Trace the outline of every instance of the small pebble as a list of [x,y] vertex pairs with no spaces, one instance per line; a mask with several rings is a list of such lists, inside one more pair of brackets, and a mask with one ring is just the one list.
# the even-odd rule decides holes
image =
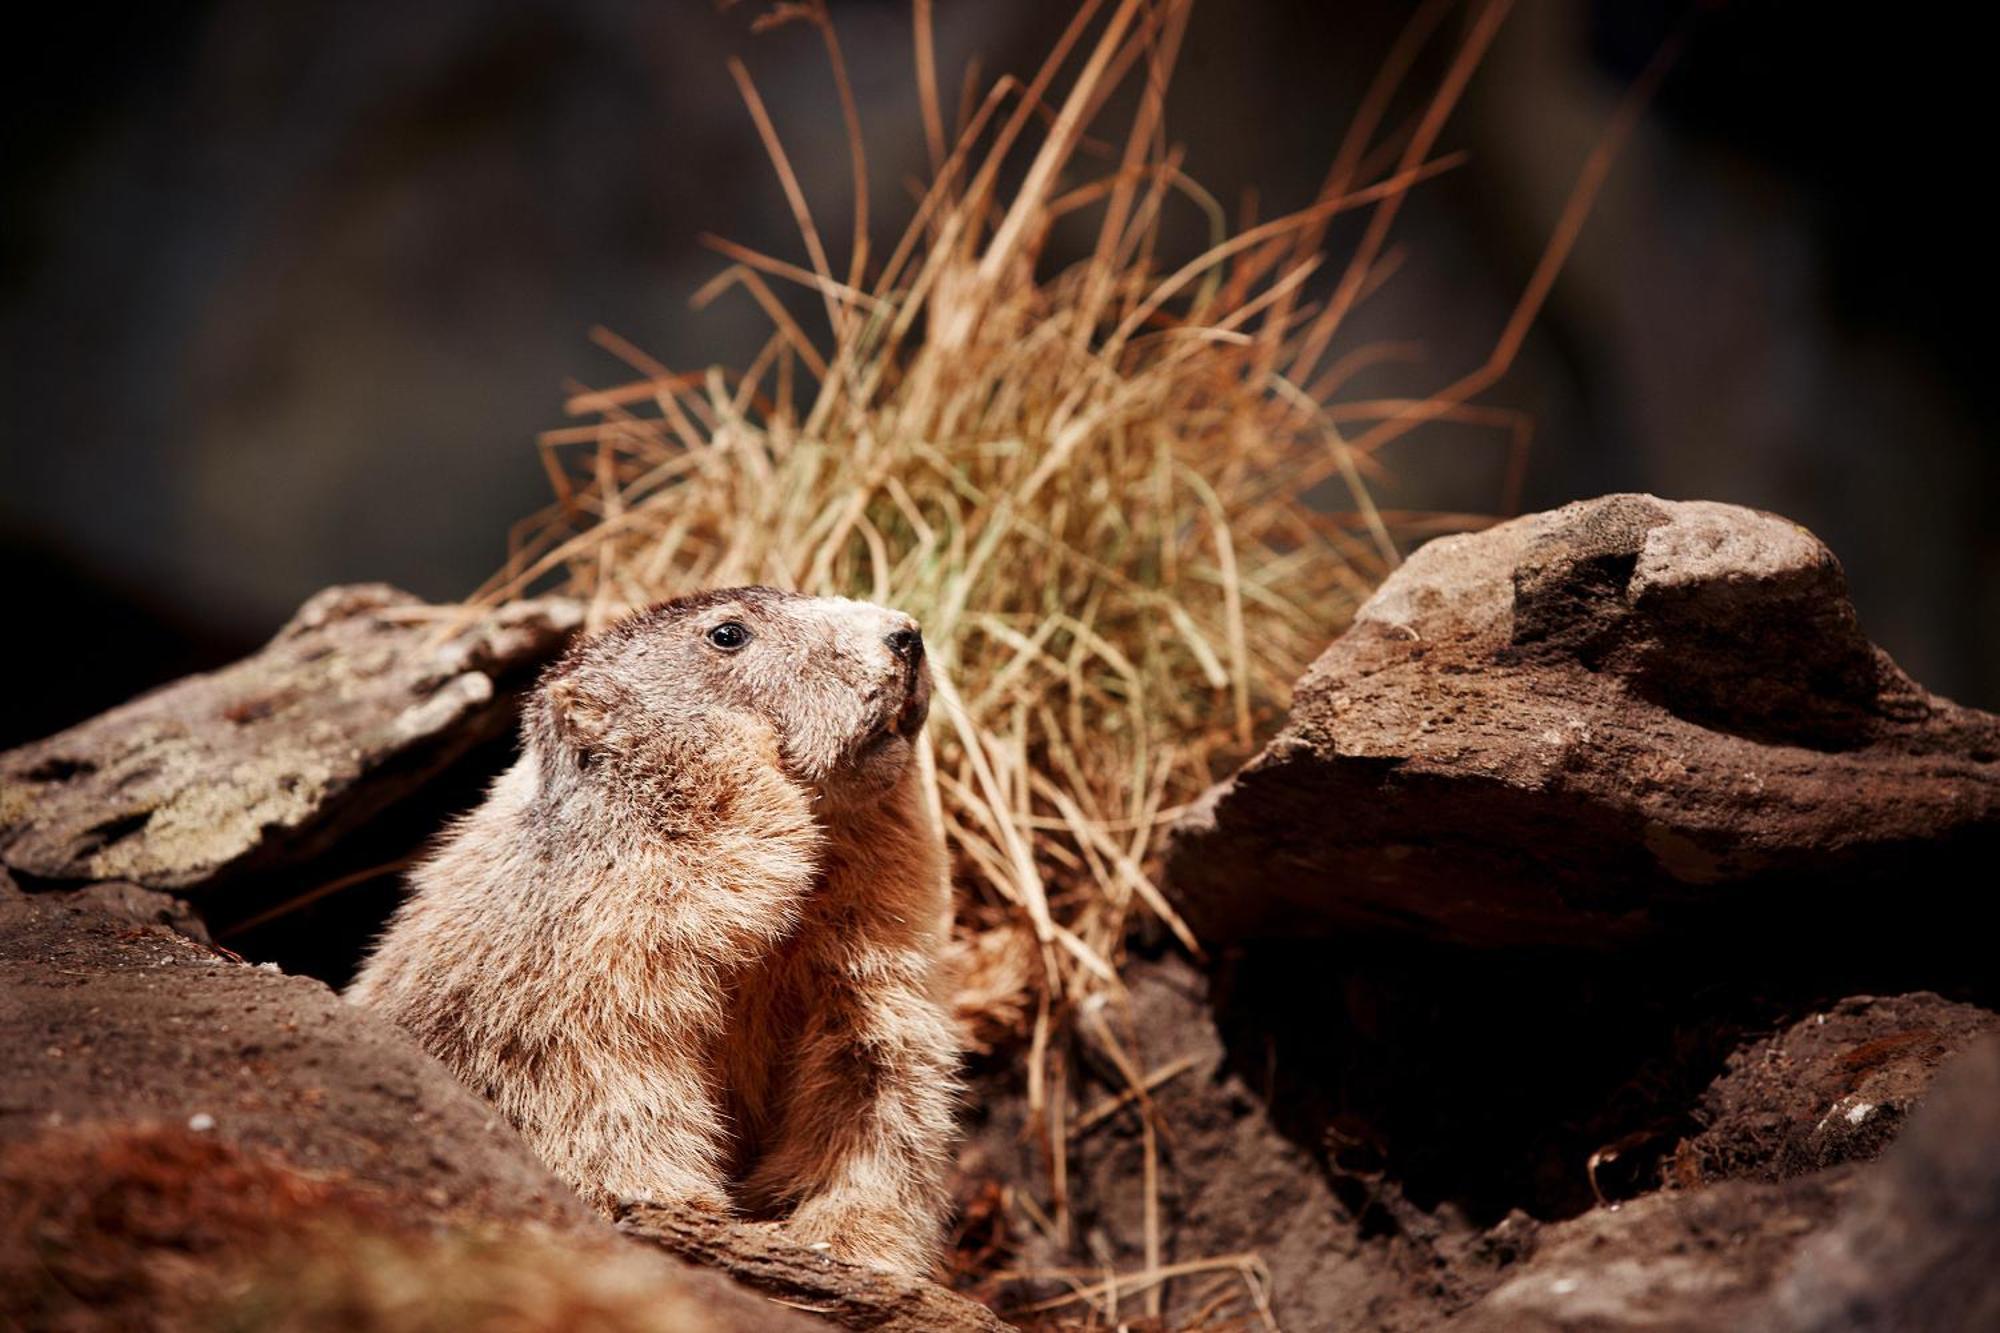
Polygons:
[[216,1126],[216,1122],[213,1116],[207,1113],[198,1113],[190,1117],[187,1125],[190,1130],[199,1133],[211,1132]]

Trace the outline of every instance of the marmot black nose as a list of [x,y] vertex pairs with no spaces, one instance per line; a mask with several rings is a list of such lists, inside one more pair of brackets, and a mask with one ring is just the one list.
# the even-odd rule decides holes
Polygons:
[[916,628],[906,628],[891,632],[885,638],[885,642],[896,657],[912,665],[922,660],[924,650],[921,633]]

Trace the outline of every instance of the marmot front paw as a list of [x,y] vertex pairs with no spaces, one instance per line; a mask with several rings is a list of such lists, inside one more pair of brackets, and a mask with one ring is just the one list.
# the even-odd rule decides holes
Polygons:
[[835,1258],[923,1278],[931,1278],[938,1265],[937,1247],[929,1239],[912,1232],[912,1219],[904,1209],[836,1200],[809,1200],[779,1224],[782,1234],[795,1243],[824,1250]]
[[611,1196],[607,1194],[599,1206],[614,1217],[622,1216],[638,1208],[653,1207],[724,1219],[731,1219],[737,1211],[729,1197],[719,1189],[689,1191],[659,1190]]

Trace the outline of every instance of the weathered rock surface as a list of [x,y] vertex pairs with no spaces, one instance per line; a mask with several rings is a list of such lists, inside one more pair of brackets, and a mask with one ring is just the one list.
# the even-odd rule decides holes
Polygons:
[[0,862],[23,878],[61,883],[123,880],[158,889],[191,891],[246,872],[293,865],[319,852],[510,724],[510,695],[559,650],[583,618],[578,604],[558,599],[520,602],[479,614],[432,606],[380,584],[332,588],[312,598],[262,651],[227,668],[172,684],[64,732],[0,756]]
[[1744,1328],[1807,1333],[1941,1333],[2000,1327],[2000,1040],[1988,1036],[1945,1069],[1934,1094],[1885,1158],[1864,1175],[1835,1225],[1804,1243],[1783,1279]]
[[1527,1260],[1449,1326],[1471,1330],[1610,1333],[1615,1330],[1766,1333],[1951,1333],[2000,1326],[2000,1039],[1979,1040],[1941,1075],[1936,1093],[1880,1162],[1839,1166],[1775,1182],[1731,1180],[1690,1191],[1668,1191],[1541,1229]]
[[126,891],[139,913],[109,911],[69,894],[23,893],[0,882],[0,1048],[8,1073],[0,1085],[0,1144],[53,1129],[108,1121],[192,1127],[227,1143],[276,1154],[295,1167],[360,1185],[406,1209],[575,1227],[595,1217],[547,1171],[495,1112],[387,1023],[347,1006],[322,983],[244,964],[148,918],[169,908],[163,895]]
[[1690,1194],[1659,1193],[1540,1229],[1530,1258],[1448,1326],[1474,1333],[1611,1333],[1615,1330],[1654,1330],[1660,1333],[1706,1333],[1757,1326],[1750,1317],[1786,1271],[1804,1236],[1831,1224],[1856,1184],[1851,1167],[1777,1184],[1727,1181]]
[[41,1330],[343,1329],[363,1333],[410,1333],[433,1329],[592,1329],[604,1333],[802,1333],[822,1325],[709,1274],[624,1240],[602,1224],[576,1229],[449,1220],[323,1173],[302,1171],[279,1154],[177,1126],[101,1122],[0,1145],[0,1327]]
[[1958,865],[1991,865],[2000,847],[2000,719],[1926,694],[1861,634],[1833,554],[1795,523],[1734,506],[1620,494],[1427,544],[1390,578],[1299,683],[1288,724],[1261,754],[1189,815],[1171,847],[1167,880],[1179,906],[1209,944],[1378,926],[1485,944],[1571,944],[1645,932],[1677,905],[1810,893],[1826,911],[1918,885],[1951,885]]
[[1730,1057],[1728,1070],[1709,1087],[1695,1113],[1706,1128],[1680,1145],[1671,1172],[1682,1186],[1733,1178],[1779,1180],[1851,1161],[1873,1159],[1898,1136],[1909,1116],[1924,1099],[1939,1068],[1986,1033],[2000,1027],[2000,1016],[1978,1007],[1921,993],[1892,997],[1852,997],[1805,1019],[1784,1032],[1744,1047]]
[[636,1203],[624,1209],[618,1227],[627,1235],[729,1276],[793,1308],[810,1311],[836,1327],[880,1333],[1004,1333],[1007,1328],[988,1308],[933,1283],[846,1262],[787,1241],[774,1228]]

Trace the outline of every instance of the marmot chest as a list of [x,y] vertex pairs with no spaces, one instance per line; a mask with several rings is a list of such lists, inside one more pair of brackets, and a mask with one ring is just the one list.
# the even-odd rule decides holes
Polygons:
[[711,1056],[711,1071],[730,1116],[739,1173],[747,1172],[778,1128],[791,1094],[802,1050],[809,1042],[842,1041],[839,1016],[851,1004],[849,989],[838,963],[839,949],[826,947],[831,941],[796,939],[731,980],[728,997],[729,1015]]

